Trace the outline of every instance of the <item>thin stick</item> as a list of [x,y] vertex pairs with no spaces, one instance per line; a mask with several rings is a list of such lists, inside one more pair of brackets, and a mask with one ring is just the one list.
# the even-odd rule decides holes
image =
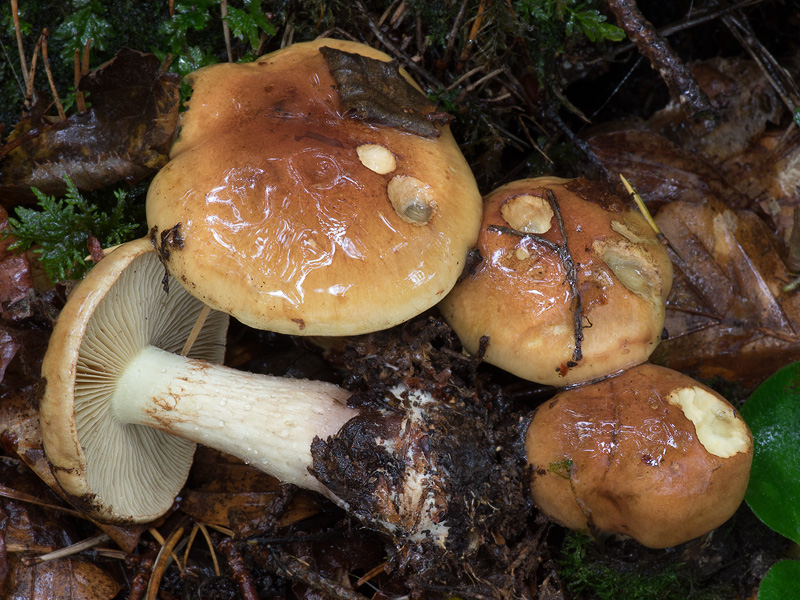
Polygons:
[[74,87],[76,91],[76,102],[78,111],[83,113],[86,109],[86,105],[84,96],[82,92],[78,91],[79,82],[81,77],[81,72],[80,51],[76,48],[74,51]]
[[578,287],[577,270],[569,249],[566,229],[557,199],[551,189],[545,188],[546,197],[553,210],[562,240],[560,244],[547,239],[537,234],[521,232],[515,229],[503,226],[489,226],[488,230],[503,233],[509,233],[524,238],[528,238],[546,247],[557,254],[566,271],[566,277],[573,300],[573,326],[575,343],[571,364],[567,363],[569,367],[575,366],[582,358],[582,342],[584,338],[583,329],[583,300]]
[[676,249],[671,243],[665,234],[660,230],[646,206],[642,198],[636,190],[624,176],[620,173],[620,177],[626,189],[633,199],[642,215],[654,231],[661,244],[667,246],[675,255],[683,264],[683,259]]
[[24,50],[19,18],[18,4],[18,0],[11,0],[11,10],[15,32],[23,78],[27,90],[28,85],[28,69]]
[[56,550],[56,548],[52,546],[34,545],[15,543],[11,542],[6,545],[5,550],[8,553],[38,553],[36,552],[47,553]]
[[454,20],[450,33],[447,38],[447,44],[444,56],[443,64],[448,66],[455,47],[455,43],[458,38],[458,34],[465,16],[467,2],[466,0],[462,0],[459,10]]
[[86,515],[76,510],[44,502],[32,495],[27,494],[23,492],[19,492],[5,486],[0,485],[0,496],[27,503],[43,507],[49,509],[59,511],[65,514],[69,514],[83,519],[87,519]]
[[505,71],[505,68],[501,68],[493,71],[487,74],[475,82],[470,84],[466,89],[467,93],[473,91],[474,89]]
[[407,56],[391,42],[378,27],[369,15],[367,10],[362,1],[357,1],[355,4],[358,9],[367,19],[367,24],[371,32],[388,51],[391,54],[401,61],[406,69],[415,73],[435,88],[439,88],[444,87],[441,82],[427,71],[414,62],[409,60]]
[[483,66],[479,66],[470,70],[463,74],[458,78],[450,85],[446,89],[446,91],[450,91],[454,89],[467,79],[473,75],[483,70]]
[[559,251],[562,261],[567,271],[567,278],[574,301],[574,327],[575,347],[573,353],[573,362],[578,363],[582,357],[582,342],[584,338],[583,329],[583,300],[578,288],[577,275],[577,270],[569,250],[566,230],[558,202],[553,191],[549,188],[545,188],[546,195],[554,211],[562,241]]
[[794,80],[772,55],[756,36],[748,20],[742,15],[728,14],[722,17],[723,22],[733,35],[748,52],[761,69],[763,73],[790,112],[796,110],[800,101],[800,90]]
[[187,356],[197,338],[198,337],[207,318],[210,313],[210,308],[208,305],[204,305],[200,312],[194,325],[181,351],[181,356]]
[[365,600],[366,597],[330,579],[319,574],[316,570],[312,570],[306,562],[283,551],[272,547],[272,557],[278,568],[278,572],[292,579],[298,580],[313,589],[321,591],[326,595],[344,600]]
[[[181,565],[173,553],[174,548],[178,543],[184,531],[184,527],[182,525],[172,533],[167,540],[163,541],[161,547],[154,563],[150,579],[147,587],[146,600],[156,600],[162,579],[170,557],[173,557],[177,564]],[[161,538],[160,534],[156,537],[157,531],[151,527],[150,531],[157,540]]]
[[25,101],[27,108],[32,104],[34,92],[34,77],[42,41],[42,36],[40,36],[34,48],[34,52],[30,68],[26,78],[26,92]]
[[83,551],[107,542],[112,538],[105,534],[101,534],[68,546],[39,556],[34,559],[33,564],[39,564],[48,561],[75,555]]
[[544,159],[551,164],[555,163],[536,142],[532,137],[527,126],[526,126],[522,117],[526,115],[519,115],[518,121],[529,142],[534,149],[539,152]]
[[[148,530],[149,532],[156,540],[162,547],[168,543],[158,530],[151,526]],[[176,563],[180,571],[183,572],[183,568],[182,564],[175,553],[170,550],[170,554],[172,558]],[[175,535],[175,531],[170,536],[169,540]],[[177,544],[177,540],[172,546],[172,549]],[[181,526],[180,531],[182,532],[183,528]]]
[[87,75],[89,71],[90,61],[90,49],[92,40],[90,37],[86,42],[84,46],[82,57],[81,68],[81,76]]
[[87,75],[89,71],[90,49],[92,40],[91,38],[86,41],[81,55],[78,49],[75,49],[74,60],[74,85],[76,92],[76,102],[79,113],[87,110],[85,95],[79,88],[80,81],[83,76]]
[[220,8],[222,20],[223,34],[227,52],[228,62],[233,62],[232,48],[231,45],[230,29],[226,18],[228,14],[228,4],[227,0],[222,0]]
[[625,177],[620,172],[620,178],[627,191],[631,196],[635,202],[639,210],[645,219],[657,235],[661,237],[662,233],[658,227],[640,195]]
[[691,72],[668,43],[642,14],[634,0],[607,0],[607,5],[616,17],[618,24],[636,46],[640,53],[648,58],[653,68],[657,70],[668,88],[670,95],[690,117],[708,117],[714,113],[707,96],[700,88]]
[[199,524],[195,523],[189,535],[189,536],[184,553],[183,559],[183,563],[188,567],[189,561],[189,554],[194,542],[196,535],[199,530]]
[[386,567],[389,566],[389,561],[384,561],[384,562],[371,569],[366,573],[362,576],[359,576],[355,583],[354,587],[358,588],[367,583],[376,576],[382,573],[386,572]]
[[212,560],[216,576],[220,576],[221,571],[214,547],[208,530],[204,524],[198,522],[198,527],[199,527],[208,545],[209,549],[211,553]]
[[[219,532],[229,537],[233,537],[235,533],[234,531],[228,528],[219,525],[211,524],[206,525],[214,530]],[[204,524],[203,527],[207,527]],[[211,538],[206,538],[209,539]]]
[[66,115],[58,94],[50,67],[47,48],[47,38],[49,35],[49,30],[45,29],[42,35],[41,42],[42,40],[42,53],[43,61],[48,80],[58,113],[61,120],[66,120]]
[[466,62],[476,42],[482,26],[485,13],[486,0],[481,0],[474,20],[465,44],[459,57],[459,64],[456,68],[460,68],[461,64]]
[[258,591],[249,570],[245,564],[241,554],[234,544],[231,538],[224,538],[219,543],[220,552],[225,556],[227,563],[229,575],[234,581],[238,585],[240,594],[243,600],[258,600]]

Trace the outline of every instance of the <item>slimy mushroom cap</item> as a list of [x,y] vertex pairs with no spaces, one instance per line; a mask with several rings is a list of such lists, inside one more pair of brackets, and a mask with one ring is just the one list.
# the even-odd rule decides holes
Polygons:
[[[294,45],[246,64],[222,64],[203,68],[189,77],[194,90],[167,165],[155,178],[148,193],[147,214],[152,236],[171,274],[195,296],[251,326],[295,335],[352,335],[386,328],[408,319],[437,303],[453,287],[478,232],[482,202],[472,173],[446,125],[435,124],[439,113],[404,108],[395,97],[406,95],[428,102],[403,70],[385,74],[390,57],[367,46],[351,42],[325,39]],[[415,113],[422,134],[402,121],[406,112]],[[332,64],[329,53],[356,63]],[[381,93],[369,91],[388,82],[392,84]],[[334,72],[345,72],[344,79],[335,79]]]
[[754,448],[750,431],[736,410],[719,394],[679,372],[646,363],[602,381],[562,391],[537,409],[526,433],[527,455],[532,468],[531,497],[542,512],[564,526],[598,536],[616,533],[629,536],[650,547],[662,548],[682,543],[711,531],[730,518],[742,502],[748,483]]
[[539,178],[511,182],[486,196],[483,221],[477,247],[482,260],[462,279],[440,305],[441,312],[469,351],[476,352],[483,336],[489,337],[485,360],[523,378],[560,387],[592,380],[646,361],[661,339],[665,315],[665,302],[672,283],[672,266],[666,250],[640,212],[602,184],[580,179]]

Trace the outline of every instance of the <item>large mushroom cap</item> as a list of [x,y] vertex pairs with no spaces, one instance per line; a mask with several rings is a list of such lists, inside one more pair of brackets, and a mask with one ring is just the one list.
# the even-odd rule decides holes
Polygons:
[[[42,368],[45,387],[40,407],[44,448],[58,482],[69,496],[101,520],[147,522],[166,512],[184,483],[193,457],[195,444],[145,426],[118,423],[110,407],[117,380],[129,358],[149,344],[173,353],[180,352],[194,325],[203,305],[173,281],[167,294],[163,286],[164,270],[149,240],[141,239],[119,247],[99,262],[72,293],[54,328]],[[212,311],[188,355],[214,362],[222,362],[228,316]]]
[[527,432],[527,456],[533,467],[531,489],[533,500],[544,513],[567,527],[596,535],[614,533],[627,535],[650,547],[661,548],[679,544],[709,532],[729,519],[740,505],[747,488],[753,453],[752,437],[743,419],[722,396],[681,373],[646,363],[603,381],[560,392],[537,409]]
[[360,334],[393,326],[434,305],[453,287],[479,229],[481,201],[474,177],[446,125],[436,124],[439,117],[403,71],[389,65],[389,57],[367,46],[351,42],[325,39],[294,45],[248,64],[220,64],[201,69],[189,77],[194,90],[166,167],[154,178],[147,199],[148,225],[170,272],[195,296],[251,326],[289,334],[320,335]]
[[483,336],[490,338],[484,360],[523,378],[545,384],[563,386],[587,381],[645,362],[660,340],[665,317],[665,302],[672,283],[672,268],[669,256],[642,215],[635,208],[611,192],[604,184],[580,179],[567,180],[552,177],[519,180],[501,187],[486,196],[483,221],[477,246],[482,261],[462,279],[440,305],[441,312],[469,351],[476,352]]

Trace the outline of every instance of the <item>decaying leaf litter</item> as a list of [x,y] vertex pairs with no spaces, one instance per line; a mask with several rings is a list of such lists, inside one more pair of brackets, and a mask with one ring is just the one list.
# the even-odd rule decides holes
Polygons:
[[[793,276],[784,264],[797,197],[797,129],[791,125],[793,90],[768,63],[770,52],[747,35],[744,43],[757,62],[729,40],[725,47],[733,57],[705,61],[701,42],[688,45],[695,81],[720,119],[688,121],[679,103],[651,117],[668,99],[645,64],[630,75],[636,85],[600,100],[585,90],[589,84],[617,85],[622,77],[588,75],[587,63],[615,69],[593,45],[571,44],[563,50],[561,66],[541,82],[510,52],[526,45],[524,33],[504,39],[491,33],[506,3],[462,3],[446,23],[455,33],[441,49],[424,37],[427,25],[421,8],[397,2],[381,13],[357,3],[352,10],[360,29],[342,27],[333,36],[351,34],[399,57],[405,66],[456,108],[455,135],[461,122],[465,150],[484,192],[504,181],[549,170],[566,176],[589,172],[615,183],[622,172],[645,199],[670,241],[678,278],[668,309],[667,336],[658,361],[705,378],[717,377],[749,388],[780,365],[796,359],[796,296],[783,291]],[[65,286],[42,285],[35,263],[5,252],[3,288],[3,396],[4,492],[2,525],[5,561],[0,569],[0,588],[11,597],[51,596],[57,588],[67,597],[154,597],[179,597],[187,590],[202,597],[329,596],[426,596],[580,598],[558,566],[563,533],[537,516],[524,499],[524,468],[509,457],[495,464],[498,503],[476,508],[484,513],[483,549],[473,562],[408,573],[393,550],[318,497],[282,487],[250,469],[210,453],[196,462],[214,467],[196,469],[177,512],[150,528],[101,528],[111,540],[53,567],[33,566],[31,557],[99,535],[97,527],[54,505],[67,506],[38,482],[48,474],[36,433],[36,380],[49,329],[66,295]],[[356,339],[323,355],[298,339],[235,329],[227,363],[250,370],[328,379],[355,389],[375,390],[406,378],[422,378],[434,387],[455,389],[468,408],[489,421],[484,435],[511,449],[517,442],[521,418],[552,392],[512,378],[463,355],[450,330],[433,313],[387,332]],[[103,188],[139,178],[163,165],[166,124],[175,117],[177,88],[151,66],[155,103],[147,107],[142,138],[106,127],[111,138],[85,163],[68,150],[85,122],[51,123],[48,94],[17,126],[30,145],[5,139],[2,198],[7,211],[29,202],[31,182],[55,194],[64,174],[86,177],[80,189]],[[654,554],[629,543],[609,542],[601,561],[616,563],[618,571],[652,572],[654,563],[683,564],[695,587],[727,585],[717,597],[746,596],[782,549],[742,510],[733,523],[710,536],[674,550]],[[744,12],[713,7],[671,19],[683,45],[704,13],[717,35],[726,29],[767,28],[772,2]],[[784,43],[777,54],[784,68],[791,68],[794,48]],[[125,54],[109,66],[154,61]],[[591,114],[596,129],[586,127],[575,111]],[[9,165],[18,165],[25,174],[8,179]],[[46,507],[30,505],[28,493],[45,500]],[[592,115],[598,103],[609,100],[604,114]],[[106,122],[99,93],[96,120]],[[58,153],[47,154],[57,146],[47,136],[65,141]],[[40,170],[23,166],[39,155]],[[655,9],[642,4],[642,11],[655,20]],[[109,82],[110,108],[119,109]],[[671,65],[669,55],[647,59]],[[733,557],[749,556],[744,566]],[[92,145],[107,138],[91,136]]]

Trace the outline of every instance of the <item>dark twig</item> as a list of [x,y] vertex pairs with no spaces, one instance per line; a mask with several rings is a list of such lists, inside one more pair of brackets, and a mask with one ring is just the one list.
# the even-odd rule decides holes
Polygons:
[[640,53],[649,59],[653,68],[657,70],[667,86],[671,97],[678,102],[684,111],[692,117],[712,117],[713,111],[710,103],[704,92],[700,89],[691,72],[673,50],[665,38],[661,36],[639,10],[634,0],[607,0],[607,4],[614,13],[619,25],[636,45]]
[[573,361],[577,363],[582,357],[583,324],[582,297],[578,289],[577,282],[577,270],[568,247],[568,243],[566,231],[558,202],[553,192],[549,189],[545,189],[548,200],[553,208],[562,240],[559,250],[559,255],[567,271],[567,278],[573,298],[574,304],[573,313],[575,337],[575,347],[573,353]]
[[[762,3],[765,0],[743,0],[731,6],[695,11],[689,16],[682,20],[658,29],[658,34],[663,37],[668,37],[676,33],[687,30],[707,22],[715,20],[732,11]],[[604,63],[610,61],[621,54],[628,52],[637,46],[633,43],[625,43],[616,46],[607,53],[602,56],[587,62],[592,63]]]
[[44,29],[41,38],[41,48],[43,63],[47,77],[60,120],[64,120],[67,118],[56,88],[49,61],[47,41],[50,34],[49,29]]
[[454,51],[455,43],[458,38],[458,34],[464,19],[467,0],[462,0],[459,10],[454,21],[449,35],[445,52],[442,61],[443,68],[448,68]]
[[230,573],[231,577],[238,586],[241,596],[243,600],[258,600],[259,597],[255,583],[249,571],[244,563],[243,557],[234,544],[231,538],[227,537],[218,542],[217,547],[221,554],[225,557]]
[[277,548],[273,548],[271,554],[282,575],[301,582],[313,589],[322,592],[331,597],[343,600],[365,600],[365,596],[322,576],[303,561]]
[[562,242],[556,243],[537,234],[521,232],[515,229],[503,226],[490,226],[489,231],[512,234],[522,238],[531,239],[536,243],[544,246],[557,254],[566,271],[566,277],[573,300],[573,324],[575,343],[573,354],[571,367],[578,363],[582,358],[582,342],[584,338],[583,329],[583,306],[582,297],[578,289],[577,270],[569,249],[566,230],[558,201],[551,189],[545,188],[545,193],[554,213]]
[[134,574],[131,580],[128,600],[141,600],[144,598],[155,561],[157,557],[159,548],[154,544],[150,542],[143,542],[144,550],[140,555],[131,555],[125,560],[129,569],[134,569]]
[[18,0],[11,0],[11,10],[15,33],[18,49],[23,80],[26,88],[28,84],[28,68],[25,55],[20,24],[18,6]]
[[800,207],[795,207],[793,213],[793,223],[789,241],[789,249],[786,264],[790,272],[796,273],[800,273]]
[[477,38],[482,26],[485,13],[485,0],[481,0],[476,16],[469,33],[469,36],[465,44],[459,57],[459,63],[457,66],[457,71],[461,70],[468,59],[471,52],[477,40]]
[[758,39],[749,22],[742,13],[738,12],[734,14],[727,14],[721,18],[723,22],[732,34],[747,51],[758,65],[774,89],[790,112],[794,112],[800,104],[800,90],[792,77],[781,66],[768,50]]
[[356,6],[360,12],[364,15],[367,20],[367,24],[371,32],[388,51],[391,54],[401,61],[405,68],[415,73],[434,87],[438,89],[444,87],[442,83],[424,69],[412,61],[386,37],[374,21],[370,16],[364,4],[359,1]]

